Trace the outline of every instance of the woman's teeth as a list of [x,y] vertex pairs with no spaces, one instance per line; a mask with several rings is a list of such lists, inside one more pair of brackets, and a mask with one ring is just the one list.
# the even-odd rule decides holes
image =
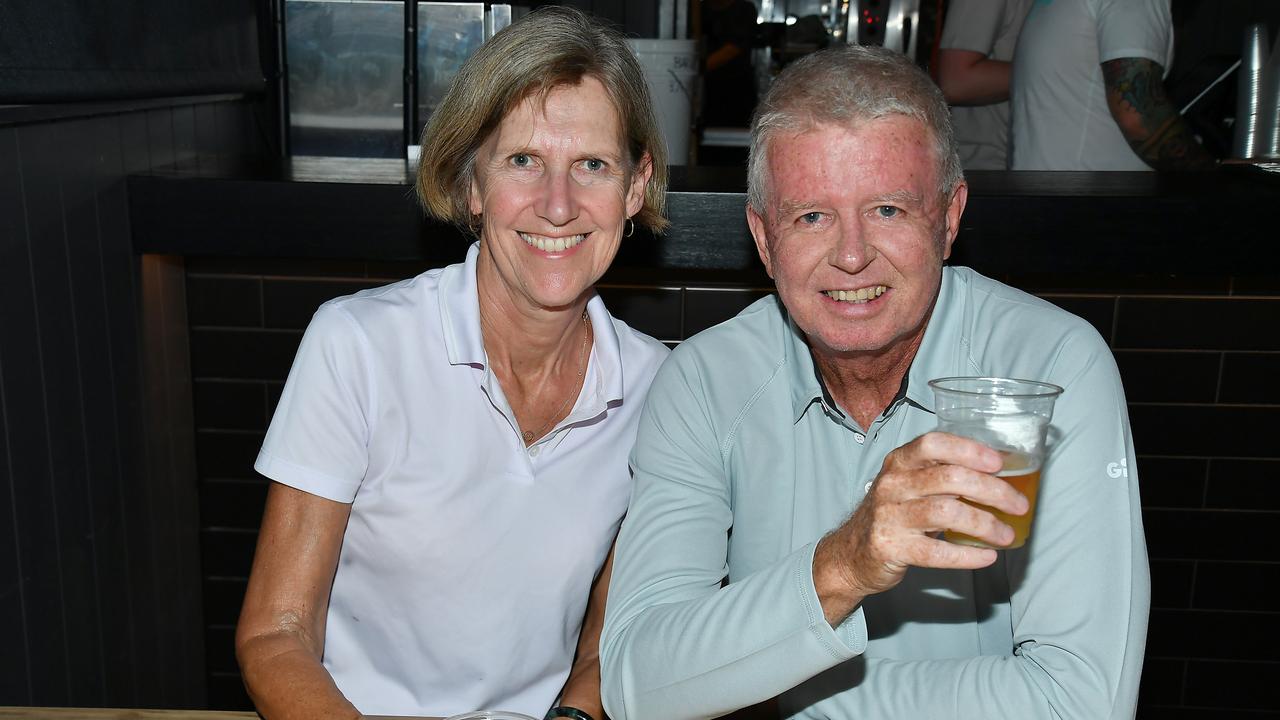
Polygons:
[[861,288],[857,290],[839,290],[825,291],[826,295],[834,300],[853,303],[864,303],[878,297],[886,291],[888,287],[881,285],[871,287]]
[[566,237],[552,238],[520,232],[520,237],[529,245],[543,251],[558,252],[573,248],[585,239],[586,234],[579,234]]

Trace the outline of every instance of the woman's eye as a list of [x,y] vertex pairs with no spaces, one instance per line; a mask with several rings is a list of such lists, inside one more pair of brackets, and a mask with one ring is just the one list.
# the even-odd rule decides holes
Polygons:
[[598,172],[604,168],[604,162],[599,159],[593,158],[585,161],[584,165],[590,172]]
[[512,164],[518,167],[527,167],[532,163],[532,159],[528,154],[520,153],[513,156],[511,160]]
[[880,206],[876,208],[877,214],[881,217],[886,219],[896,217],[900,212],[899,208],[892,206]]

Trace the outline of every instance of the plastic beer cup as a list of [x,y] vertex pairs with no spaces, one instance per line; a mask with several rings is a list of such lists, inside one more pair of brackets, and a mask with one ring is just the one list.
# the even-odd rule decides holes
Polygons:
[[[1064,391],[1060,386],[1038,381],[992,377],[950,377],[931,380],[928,384],[933,388],[938,430],[976,440],[1001,453],[1004,461],[1003,469],[995,473],[1028,498],[1030,507],[1026,514],[1018,516],[962,499],[966,503],[989,512],[1014,529],[1015,536],[1008,548],[1020,548],[1028,537],[1036,508],[1041,469],[1045,459],[1047,434],[1056,398]],[[973,546],[1003,549],[962,533],[946,531],[945,538],[949,541]]]

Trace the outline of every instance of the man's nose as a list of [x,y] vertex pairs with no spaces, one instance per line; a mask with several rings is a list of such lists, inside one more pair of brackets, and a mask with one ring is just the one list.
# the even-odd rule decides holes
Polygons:
[[833,246],[829,260],[831,265],[847,273],[854,274],[864,269],[877,255],[866,231],[857,221],[840,223],[839,233]]
[[579,209],[577,194],[579,189],[573,181],[568,170],[550,169],[544,177],[539,200],[536,209],[539,215],[555,226],[565,225],[578,217]]

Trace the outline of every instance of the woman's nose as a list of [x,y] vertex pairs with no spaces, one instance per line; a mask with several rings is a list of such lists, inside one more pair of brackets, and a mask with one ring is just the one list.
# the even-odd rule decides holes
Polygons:
[[576,196],[578,189],[575,185],[568,171],[553,170],[545,174],[536,212],[552,224],[558,226],[566,225],[578,216],[578,200]]

